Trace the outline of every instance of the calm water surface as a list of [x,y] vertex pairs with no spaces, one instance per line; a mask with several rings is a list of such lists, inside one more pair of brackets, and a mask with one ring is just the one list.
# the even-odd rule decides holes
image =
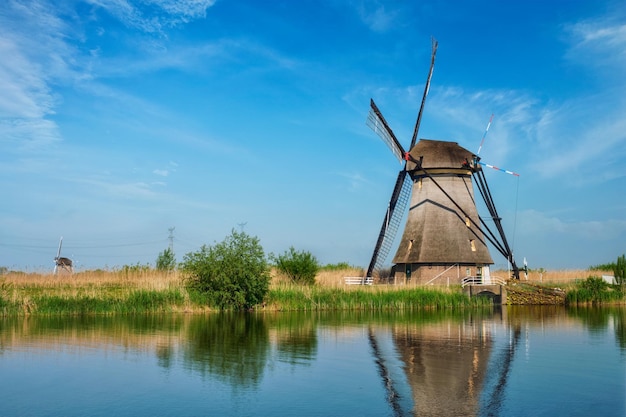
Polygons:
[[398,313],[288,313],[49,318],[0,318],[0,416],[441,416],[626,416],[626,308],[584,309],[510,307],[494,311]]

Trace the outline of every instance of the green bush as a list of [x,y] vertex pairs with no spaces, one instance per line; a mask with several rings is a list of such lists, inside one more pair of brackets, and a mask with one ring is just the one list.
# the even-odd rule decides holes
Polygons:
[[201,293],[199,299],[205,299],[215,306],[221,309],[249,309],[262,302],[269,289],[270,275],[268,266],[263,249],[259,242],[258,238],[249,236],[244,232],[239,233],[233,230],[230,236],[226,237],[224,241],[213,246],[203,245],[199,251],[186,254],[181,265],[181,270],[191,290]]
[[608,289],[609,284],[600,277],[590,276],[584,281],[580,285],[581,288],[587,291],[592,295],[597,296]]
[[272,257],[278,270],[288,276],[293,281],[297,283],[311,285],[315,283],[315,278],[320,268],[320,266],[317,260],[310,252],[304,251],[296,251],[292,246],[290,249],[281,255]]
[[584,281],[578,284],[578,288],[567,292],[566,297],[566,304],[578,304],[593,303],[591,304],[617,302],[622,301],[624,296],[623,292],[618,289],[620,288],[609,284],[599,277],[590,276]]
[[158,254],[156,262],[156,269],[160,271],[174,271],[176,264],[175,255],[173,251],[169,248]]

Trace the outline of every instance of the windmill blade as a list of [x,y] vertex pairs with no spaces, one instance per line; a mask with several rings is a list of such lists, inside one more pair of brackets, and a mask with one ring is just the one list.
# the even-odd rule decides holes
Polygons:
[[412,149],[416,142],[419,129],[426,100],[429,90],[431,80],[434,68],[435,59],[438,45],[436,39],[432,38],[432,46],[431,63],[430,68],[421,103],[420,108],[414,130],[409,151]]
[[370,101],[370,111],[366,123],[387,145],[398,160],[402,163],[405,152],[403,148],[376,105],[372,98]]
[[366,277],[371,277],[374,270],[381,268],[391,248],[403,214],[410,197],[412,186],[412,181],[407,171],[403,169],[399,172],[384,219],[370,263],[367,272]]
[[485,131],[481,140],[481,142],[477,152],[477,155],[479,155],[481,150],[484,143],[484,141],[489,129],[494,117],[494,114],[492,113],[488,123]]
[[499,171],[504,172],[511,175],[518,177],[520,176],[520,174],[507,170],[488,164],[479,161],[475,161],[479,164]]
[[63,237],[61,237],[56,258],[54,259],[58,259],[60,256],[62,244]]
[[62,243],[63,237],[61,236],[58,248],[56,257],[54,259],[55,267],[54,265],[53,275],[56,275],[58,270],[60,256],[62,245]]

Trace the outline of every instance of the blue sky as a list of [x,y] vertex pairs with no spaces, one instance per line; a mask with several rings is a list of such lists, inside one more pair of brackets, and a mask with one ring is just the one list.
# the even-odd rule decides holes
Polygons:
[[[367,267],[399,166],[386,145],[364,123],[373,97],[404,146],[408,146],[428,71],[432,35],[439,41],[437,59],[419,137],[453,141],[476,152],[492,112],[495,116],[481,152],[482,161],[519,173],[518,178],[488,168],[486,176],[519,264],[525,256],[531,268],[568,269],[614,261],[626,248],[626,1],[423,1],[343,0],[299,1],[160,0],[4,1],[0,14],[0,266],[36,271],[52,269],[59,238],[63,236],[63,253],[83,269],[154,263],[159,252],[168,247],[168,228],[174,227],[174,250],[180,261],[184,254],[223,240],[234,228],[258,237],[266,252],[281,253],[291,247],[312,252],[323,264],[341,262]],[[505,266],[505,259],[492,250],[496,266]]]

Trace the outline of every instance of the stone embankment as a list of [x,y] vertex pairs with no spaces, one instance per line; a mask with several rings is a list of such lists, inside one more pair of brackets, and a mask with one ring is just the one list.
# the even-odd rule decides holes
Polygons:
[[507,304],[512,305],[563,305],[565,302],[565,291],[557,288],[548,288],[526,283],[520,283],[509,281],[507,288]]

